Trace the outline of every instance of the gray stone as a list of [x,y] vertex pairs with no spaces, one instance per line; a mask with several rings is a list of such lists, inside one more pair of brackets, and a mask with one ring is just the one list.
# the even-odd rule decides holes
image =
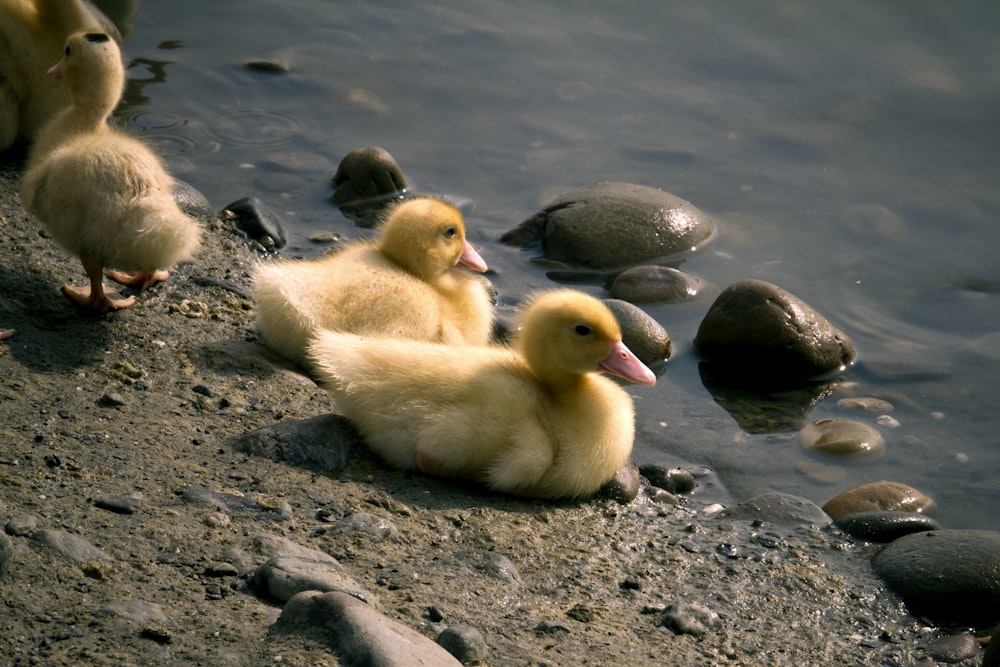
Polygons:
[[14,547],[9,537],[4,533],[0,533],[0,576],[5,575],[9,570],[14,557]]
[[490,554],[488,559],[481,569],[487,574],[499,580],[514,584],[521,584],[521,576],[515,564],[508,557],[498,554]]
[[821,315],[801,300],[776,285],[758,280],[742,280],[732,284],[719,295],[701,322],[694,343],[699,352],[708,359],[729,368],[760,377],[762,381],[775,378],[795,380],[813,379],[842,369],[855,359],[854,347],[847,335],[832,325]]
[[639,472],[652,485],[673,494],[693,492],[697,486],[693,473],[683,468],[673,467],[669,468],[659,464],[647,464],[639,467]]
[[31,534],[37,528],[38,522],[37,518],[33,515],[19,515],[10,518],[5,525],[5,532],[10,535],[17,536],[25,536]]
[[618,299],[606,299],[602,301],[615,316],[621,329],[623,342],[644,364],[651,365],[664,361],[670,357],[672,350],[671,340],[666,329],[637,305]]
[[621,182],[602,182],[588,185],[561,195],[541,210],[501,237],[501,241],[508,244],[525,247],[541,243],[544,258],[571,265],[598,270],[629,267],[642,263],[667,261],[688,254],[714,238],[716,231],[714,222],[689,202],[656,188]]
[[158,604],[138,599],[111,602],[101,608],[96,615],[100,617],[105,616],[113,616],[142,624],[147,623],[167,623],[169,619]]
[[873,558],[874,571],[903,599],[912,613],[924,616],[940,624],[963,624],[983,628],[1000,622],[1000,531],[961,529],[944,529],[913,534],[894,540]]
[[830,517],[816,504],[804,498],[779,492],[765,492],[739,504],[734,508],[725,510],[721,516],[732,519],[759,520],[765,522],[783,525],[805,524],[810,525],[828,525],[831,521]]
[[259,591],[279,601],[286,601],[302,591],[338,591],[346,593],[366,602],[375,602],[375,597],[349,576],[335,559],[324,554],[324,557],[295,556],[291,555],[274,556],[257,568],[254,574],[254,581]]
[[614,477],[603,485],[594,496],[602,498],[614,501],[624,505],[630,503],[638,494],[640,486],[640,479],[639,470],[633,459],[629,459],[616,473]]
[[468,663],[476,661],[484,661],[488,653],[488,648],[485,639],[482,634],[477,628],[464,624],[457,624],[448,627],[439,634],[436,642],[462,663]]
[[946,663],[956,663],[975,658],[979,653],[978,643],[975,636],[971,634],[962,634],[937,638],[928,644],[926,650],[928,655],[935,660]]
[[837,527],[853,536],[867,541],[885,543],[913,533],[941,529],[940,524],[932,518],[923,514],[914,512],[880,511],[873,511],[846,515],[833,521]]
[[216,220],[216,214],[206,197],[197,188],[183,180],[175,178],[173,192],[174,199],[183,212],[190,216],[205,221]]
[[718,614],[703,604],[683,602],[667,606],[661,617],[661,625],[670,628],[678,634],[687,634],[699,637],[706,635],[709,631],[719,629],[722,625],[721,619]]
[[697,277],[675,268],[669,267],[644,265],[627,269],[616,276],[609,287],[609,292],[612,297],[633,303],[672,302],[688,301],[697,297],[704,287],[704,281]]
[[269,250],[279,249],[286,244],[285,225],[283,219],[257,197],[245,197],[231,203],[224,208],[221,214],[224,219],[231,220],[235,227],[242,232],[249,238],[256,241]]
[[129,496],[123,497],[102,497],[94,500],[95,507],[120,514],[133,514],[139,510],[142,502],[141,498]]
[[261,428],[236,438],[233,445],[236,450],[296,465],[315,465],[326,471],[335,471],[344,468],[359,448],[360,437],[355,427],[344,417],[334,414],[326,414],[303,420],[289,420]]
[[109,555],[83,538],[65,531],[52,529],[40,529],[31,534],[31,539],[36,542],[47,546],[59,553],[77,562],[100,561],[109,561],[113,559]]
[[445,649],[413,629],[386,617],[352,596],[339,592],[320,593],[314,590],[297,594],[287,602],[275,626],[275,630],[316,635],[330,645],[344,665],[380,667],[443,667],[462,664]]
[[389,520],[383,517],[364,512],[356,512],[338,522],[333,529],[333,534],[352,533],[361,533],[367,535],[377,542],[388,539],[393,540],[397,539],[399,534],[397,527]]

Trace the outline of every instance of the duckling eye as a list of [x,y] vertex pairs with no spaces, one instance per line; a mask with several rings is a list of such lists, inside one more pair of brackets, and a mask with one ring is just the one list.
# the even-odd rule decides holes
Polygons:
[[458,233],[457,227],[452,226],[446,229],[444,233],[445,238],[450,239],[455,238]]
[[67,45],[64,50],[64,55],[68,57],[71,55],[71,50],[70,46]]
[[574,332],[578,335],[582,337],[588,336],[592,334],[592,328],[583,324],[579,324],[574,327]]

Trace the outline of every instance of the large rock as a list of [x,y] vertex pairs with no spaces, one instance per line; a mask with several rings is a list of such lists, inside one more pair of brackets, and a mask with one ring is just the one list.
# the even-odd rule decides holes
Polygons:
[[936,623],[947,625],[958,624],[984,628],[1000,622],[1000,532],[983,530],[945,529],[912,534],[890,542],[873,560],[874,569],[887,585],[902,597],[912,613],[926,617]]
[[524,247],[541,244],[544,258],[573,266],[597,270],[624,268],[642,263],[660,262],[688,254],[715,237],[716,227],[713,221],[689,202],[656,188],[627,183],[603,182],[588,185],[562,195],[500,238],[504,243]]
[[732,284],[719,295],[702,321],[694,341],[699,352],[709,360],[744,374],[752,374],[764,379],[808,380],[816,378],[842,369],[853,362],[855,355],[853,344],[845,333],[833,326],[821,315],[801,300],[778,286],[759,280],[743,280]]

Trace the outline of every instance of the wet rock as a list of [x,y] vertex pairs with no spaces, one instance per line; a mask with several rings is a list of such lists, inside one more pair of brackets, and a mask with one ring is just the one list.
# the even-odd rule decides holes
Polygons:
[[285,421],[238,436],[233,443],[234,449],[278,461],[284,461],[294,465],[315,465],[326,471],[336,471],[344,468],[360,449],[361,438],[356,429],[346,418],[335,414],[327,414],[303,420]]
[[686,602],[682,602],[667,606],[662,615],[660,623],[678,634],[688,634],[697,637],[702,637],[712,630],[716,630],[722,627],[722,622],[719,614],[702,604]]
[[907,535],[888,544],[873,559],[874,570],[887,585],[902,597],[911,613],[923,616],[942,625],[963,624],[983,629],[1000,622],[1000,531],[944,529]]
[[819,507],[807,499],[792,495],[778,492],[765,492],[724,511],[721,516],[730,519],[755,520],[776,524],[787,525],[809,524],[814,525],[825,525],[831,522],[830,517]]
[[639,307],[629,302],[618,299],[606,299],[602,301],[615,316],[621,329],[623,342],[644,364],[651,365],[664,361],[670,357],[672,350],[671,338],[665,328]]
[[464,624],[456,624],[447,628],[439,634],[436,641],[460,662],[467,663],[486,660],[488,649],[485,639],[480,631],[474,627]]
[[912,512],[882,511],[871,511],[842,516],[834,521],[836,526],[855,537],[872,542],[887,543],[909,534],[931,530],[937,530],[941,528],[940,524],[930,517],[920,513]]
[[282,247],[287,243],[282,219],[259,199],[255,197],[244,197],[226,206],[221,213],[222,218],[232,221],[234,225],[251,239],[259,243],[267,250],[274,250]]
[[445,649],[413,629],[386,617],[349,595],[337,592],[322,593],[315,591],[307,591],[294,596],[284,607],[275,626],[276,631],[316,634],[331,647],[345,665],[377,665],[381,667],[437,667],[458,666],[462,664]]
[[331,198],[339,205],[342,213],[361,227],[371,228],[378,225],[387,208],[404,197],[408,186],[400,167],[389,152],[379,147],[370,146],[350,151],[341,161],[332,179],[335,190]]
[[858,462],[871,463],[877,462],[884,457],[886,448],[884,439],[878,431],[862,423],[849,420],[835,419],[822,419],[808,425],[799,432],[800,444],[805,451],[827,457],[843,460],[847,459]]
[[609,293],[611,297],[633,303],[667,302],[671,303],[694,299],[703,289],[704,283],[701,279],[676,268],[644,265],[627,269],[616,276],[609,287]]
[[639,468],[640,473],[652,485],[673,494],[690,493],[694,491],[697,486],[694,476],[691,472],[682,468],[674,467],[669,468],[659,464],[646,464]]
[[215,220],[217,216],[206,197],[194,186],[182,180],[174,178],[173,198],[184,213],[199,220],[206,221]]
[[394,540],[398,538],[399,532],[395,524],[385,518],[365,512],[358,512],[350,515],[336,524],[332,531],[333,534],[361,533],[370,536],[373,541]]
[[540,244],[544,258],[573,266],[580,266],[596,270],[623,268],[653,261],[662,262],[688,254],[714,238],[716,230],[714,222],[689,202],[656,188],[627,183],[601,181],[563,194],[500,238],[503,243],[524,247]]
[[61,530],[51,529],[40,529],[31,534],[31,540],[44,545],[72,560],[83,563],[91,561],[108,561],[112,560],[111,556],[82,537]]
[[842,369],[855,359],[854,347],[847,335],[833,326],[821,315],[795,296],[773,284],[758,280],[743,280],[732,284],[719,295],[700,324],[695,340],[696,349],[707,359],[751,375],[760,375],[762,381],[766,378],[801,380],[816,378]]
[[975,658],[979,652],[979,647],[975,636],[970,634],[962,634],[937,638],[929,643],[926,648],[928,656],[935,660],[946,663],[956,663]]
[[871,511],[932,512],[936,507],[936,503],[929,497],[920,491],[902,483],[883,480],[857,486],[845,491],[826,502],[822,509],[835,520],[848,515]]
[[598,498],[603,498],[617,502],[624,505],[630,503],[638,494],[640,483],[639,471],[634,461],[630,458],[616,473],[614,477],[603,485],[594,496]]

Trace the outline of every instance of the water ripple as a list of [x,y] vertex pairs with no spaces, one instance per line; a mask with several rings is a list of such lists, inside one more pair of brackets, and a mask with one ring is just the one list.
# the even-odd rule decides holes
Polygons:
[[287,143],[301,132],[301,123],[295,118],[281,112],[265,109],[238,109],[222,113],[210,119],[207,124],[207,132],[221,142],[228,144],[251,146],[266,146]]

